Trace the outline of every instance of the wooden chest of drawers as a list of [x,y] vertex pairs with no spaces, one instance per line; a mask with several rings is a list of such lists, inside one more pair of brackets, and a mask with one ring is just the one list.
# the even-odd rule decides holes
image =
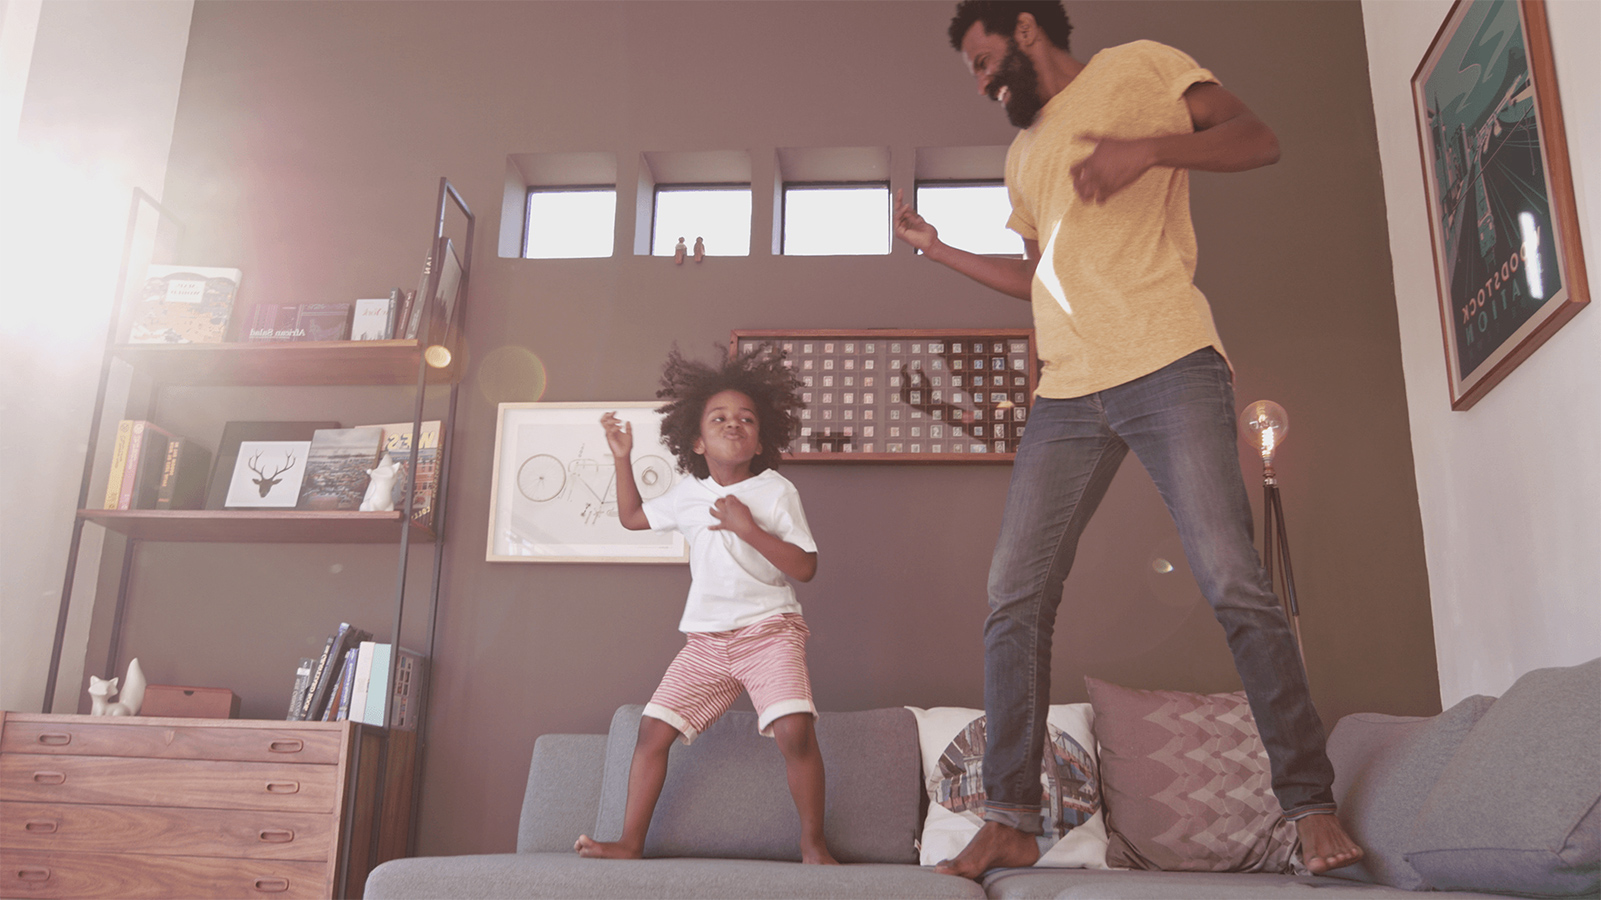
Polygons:
[[[0,897],[195,897],[359,897],[368,871],[380,862],[404,855],[409,831],[414,735],[355,724],[0,713]],[[374,801],[383,774],[383,812]]]

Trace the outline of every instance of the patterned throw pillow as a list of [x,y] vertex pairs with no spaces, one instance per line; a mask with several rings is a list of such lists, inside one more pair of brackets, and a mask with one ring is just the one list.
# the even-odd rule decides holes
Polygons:
[[1094,734],[1099,747],[1103,794],[1107,815],[1109,866],[1168,871],[1259,872],[1308,874],[1300,862],[1296,827],[1285,819],[1272,791],[1268,759],[1243,692],[1206,695],[1173,691],[1134,690],[1086,677],[1094,713]]
[[[1089,703],[1050,706],[1047,721],[1049,738],[1042,766],[1044,828],[1039,866],[1105,868],[1106,838],[1101,810],[1099,782]],[[909,708],[917,718],[925,785],[930,803],[921,838],[920,864],[929,866],[953,857],[964,848],[981,826],[985,798],[982,763],[986,744],[986,720],[983,710],[945,707],[929,709]]]

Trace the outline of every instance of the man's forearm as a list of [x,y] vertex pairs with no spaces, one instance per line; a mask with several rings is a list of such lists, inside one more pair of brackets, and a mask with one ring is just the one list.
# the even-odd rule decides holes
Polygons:
[[1279,144],[1272,130],[1252,114],[1246,113],[1201,131],[1146,139],[1152,155],[1154,166],[1214,172],[1240,172],[1276,163],[1280,156]]
[[956,248],[936,239],[925,253],[928,259],[946,266],[988,287],[1013,297],[1027,301],[1032,298],[1032,282],[1037,260],[981,255]]

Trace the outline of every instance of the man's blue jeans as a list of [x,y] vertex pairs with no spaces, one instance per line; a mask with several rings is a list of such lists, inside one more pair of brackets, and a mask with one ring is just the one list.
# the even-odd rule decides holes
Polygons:
[[986,818],[1035,834],[1041,832],[1041,758],[1049,700],[1052,641],[1056,612],[1080,536],[1130,448],[1148,470],[1177,525],[1192,572],[1223,628],[1271,762],[1272,786],[1288,818],[1332,810],[1332,768],[1324,752],[1325,734],[1312,704],[1295,640],[1254,547],[1252,514],[1237,455],[1233,388],[1228,364],[1212,349],[1205,347],[1147,376],[1074,400],[1036,398],[1015,460],[1002,526],[989,577],[990,615],[985,625],[988,744],[985,760]]

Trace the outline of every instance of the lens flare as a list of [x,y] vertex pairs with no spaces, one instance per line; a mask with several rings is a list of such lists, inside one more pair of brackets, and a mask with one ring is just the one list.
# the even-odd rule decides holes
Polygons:
[[503,346],[487,353],[478,368],[476,379],[480,393],[491,404],[538,401],[543,395],[547,384],[545,366],[538,356],[526,348],[517,346]]

